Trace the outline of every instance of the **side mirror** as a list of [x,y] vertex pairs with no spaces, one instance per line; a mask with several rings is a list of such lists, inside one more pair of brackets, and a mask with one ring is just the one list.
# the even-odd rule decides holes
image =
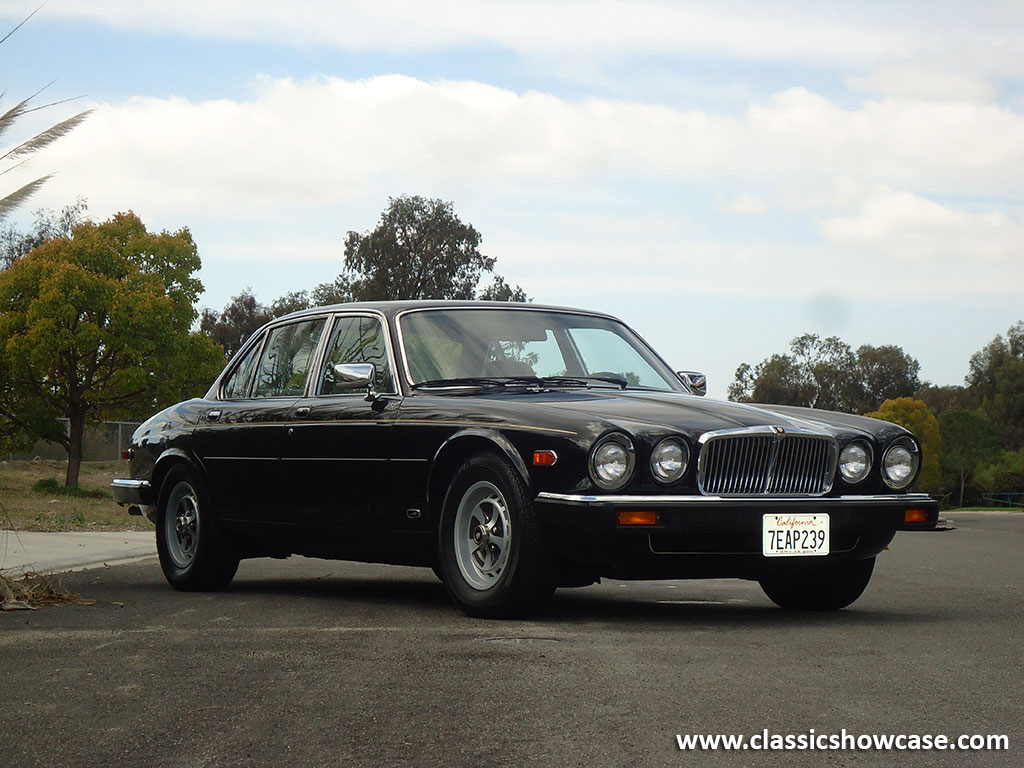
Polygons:
[[707,389],[707,384],[706,377],[703,373],[691,371],[678,371],[677,375],[687,388],[695,395],[702,397],[706,395]]
[[340,391],[366,389],[367,393],[366,401],[375,401],[379,395],[374,391],[375,365],[371,363],[351,363],[349,364],[337,364],[333,366],[333,391]]

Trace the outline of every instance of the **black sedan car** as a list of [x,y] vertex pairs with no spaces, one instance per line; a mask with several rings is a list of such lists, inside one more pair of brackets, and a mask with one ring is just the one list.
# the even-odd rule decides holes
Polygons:
[[939,506],[926,495],[910,492],[920,468],[920,445],[905,428],[865,417],[783,406],[738,404],[705,399],[702,375],[675,372],[628,326],[606,314],[526,304],[475,302],[391,302],[341,305],[297,312],[272,322],[251,337],[203,397],[161,410],[132,435],[131,478],[113,481],[114,500],[155,523],[160,563],[170,584],[181,590],[218,590],[233,580],[240,558],[300,555],[432,567],[462,611],[477,617],[521,615],[541,606],[558,586],[585,586],[601,579],[739,578],[757,580],[772,601],[786,609],[840,609],[857,599],[868,584],[876,558],[898,531],[935,528]]

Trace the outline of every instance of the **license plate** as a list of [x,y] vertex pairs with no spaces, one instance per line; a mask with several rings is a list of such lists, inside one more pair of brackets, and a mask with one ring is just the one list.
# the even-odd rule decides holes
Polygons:
[[763,519],[763,556],[770,557],[822,556],[829,554],[829,514],[764,514]]

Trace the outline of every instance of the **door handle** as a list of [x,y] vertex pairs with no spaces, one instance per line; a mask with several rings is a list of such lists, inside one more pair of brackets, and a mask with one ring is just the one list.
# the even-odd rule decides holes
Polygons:
[[221,410],[215,409],[207,412],[207,420],[211,422],[215,422],[220,418],[221,414]]
[[295,415],[298,418],[304,418],[310,414],[310,407],[306,406],[296,408]]

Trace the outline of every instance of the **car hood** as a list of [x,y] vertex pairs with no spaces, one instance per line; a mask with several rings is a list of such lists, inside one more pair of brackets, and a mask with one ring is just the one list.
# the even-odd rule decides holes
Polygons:
[[529,398],[532,407],[541,407],[553,416],[557,413],[567,416],[574,415],[579,420],[593,420],[605,423],[605,427],[620,428],[630,431],[669,430],[695,437],[710,431],[769,425],[817,430],[836,435],[878,433],[873,424],[880,427],[886,423],[876,420],[809,409],[735,403],[702,398],[679,393],[591,389],[584,391],[559,391],[542,393]]

